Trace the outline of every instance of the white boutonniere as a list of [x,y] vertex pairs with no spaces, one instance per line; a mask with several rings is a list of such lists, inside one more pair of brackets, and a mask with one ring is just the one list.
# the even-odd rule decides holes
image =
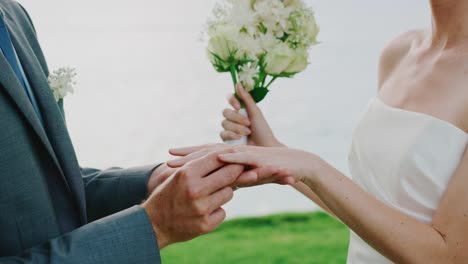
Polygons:
[[49,85],[57,102],[65,97],[69,93],[74,93],[74,88],[76,84],[75,78],[77,74],[74,68],[67,67],[63,67],[54,71],[49,75],[48,79]]

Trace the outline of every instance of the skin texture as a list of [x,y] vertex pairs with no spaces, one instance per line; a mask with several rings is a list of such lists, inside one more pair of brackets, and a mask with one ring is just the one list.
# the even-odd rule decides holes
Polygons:
[[167,179],[177,171],[178,170],[168,167],[166,163],[164,163],[154,170],[149,179],[147,184],[148,188],[148,193],[151,193],[160,185]]
[[[302,183],[310,191],[304,191],[305,194],[331,212],[379,252],[394,262],[399,263],[466,263],[468,258],[468,194],[465,189],[468,184],[468,149],[455,173],[430,224],[424,224],[388,206],[366,192],[332,166],[313,154],[277,145],[272,147],[261,142],[278,142],[270,132],[261,136],[261,131],[268,131],[267,127],[259,128],[253,125],[267,126],[266,121],[251,120],[250,135],[253,139],[248,146],[225,147],[217,146],[208,146],[222,162],[243,165],[249,169],[241,174],[240,178],[249,176],[254,182],[242,182],[247,186],[284,180]],[[468,131],[468,54],[468,0],[432,0],[433,23],[432,30],[408,32],[398,37],[387,46],[382,53],[379,69],[379,98],[388,105],[406,110],[424,113],[449,122],[463,130]],[[225,122],[224,128],[233,133],[221,133],[222,139],[230,139],[241,130]],[[207,146],[187,148],[172,151],[182,156],[197,153]],[[233,112],[225,110],[224,115],[228,121],[241,125]],[[237,111],[236,103],[232,97],[231,103]],[[170,166],[184,164],[173,161]]]
[[185,164],[179,169],[171,169],[168,171],[175,171],[156,188],[147,201],[142,204],[152,223],[158,241],[158,245],[160,249],[174,243],[186,241],[210,232],[217,228],[226,217],[225,211],[221,207],[232,199],[233,195],[233,190],[230,186],[245,169],[242,165],[226,165],[219,161],[216,154],[209,154],[193,160]]
[[[252,97],[239,84],[236,90],[241,100],[245,103],[250,119],[250,133],[245,134],[249,136],[248,145],[254,146],[273,147],[287,147],[275,137],[273,132],[264,117],[259,107],[255,103]],[[229,98],[229,102],[234,109],[226,109],[222,112],[225,119],[222,124],[225,131],[221,132],[220,136],[225,141],[240,138],[241,135],[237,134],[240,129],[235,130],[236,126],[240,126],[247,123],[244,119],[248,119],[237,112],[240,108],[240,103],[233,94]],[[291,183],[291,186],[319,205],[323,210],[327,211],[330,215],[335,216],[334,214],[313,191],[304,184],[300,182]],[[243,186],[242,181],[238,185]]]

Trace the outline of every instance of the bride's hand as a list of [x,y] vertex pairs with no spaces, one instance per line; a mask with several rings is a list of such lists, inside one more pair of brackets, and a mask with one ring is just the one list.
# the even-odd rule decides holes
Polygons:
[[175,149],[170,150],[170,154],[181,157],[167,163],[169,167],[176,168],[180,167],[194,159],[214,153],[217,153],[221,161],[228,163],[246,164],[249,169],[244,172],[236,181],[233,185],[237,187],[245,187],[259,185],[268,183],[289,184],[293,184],[300,181],[306,182],[308,178],[312,173],[321,163],[319,158],[313,154],[284,147],[264,147],[242,146],[229,146],[221,144],[213,144]]
[[322,163],[320,158],[312,154],[307,152],[284,147],[278,148],[252,147],[247,146],[235,147],[229,151],[224,151],[218,155],[221,162],[246,165],[252,169],[244,172],[240,177],[247,175],[252,179],[252,174],[256,175],[255,182],[251,182],[250,185],[257,185],[266,183],[277,182],[292,184],[299,182],[307,183],[320,167]]
[[245,117],[238,112],[241,107],[239,100],[233,95],[229,97],[229,102],[234,109],[225,109],[223,112],[224,119],[221,126],[224,128],[220,135],[223,141],[240,139],[243,136],[248,136],[248,145],[254,146],[275,147],[279,147],[284,146],[276,138],[273,133],[262,112],[249,93],[244,90],[239,83],[236,88],[239,97],[244,103],[249,116],[249,118]]

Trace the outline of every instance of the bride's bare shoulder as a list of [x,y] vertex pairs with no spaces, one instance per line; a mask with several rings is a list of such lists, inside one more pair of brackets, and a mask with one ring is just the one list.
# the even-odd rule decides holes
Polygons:
[[425,32],[424,30],[412,30],[399,35],[388,43],[381,52],[379,64],[379,88],[383,84],[400,62],[409,52],[413,43],[421,41],[423,39]]

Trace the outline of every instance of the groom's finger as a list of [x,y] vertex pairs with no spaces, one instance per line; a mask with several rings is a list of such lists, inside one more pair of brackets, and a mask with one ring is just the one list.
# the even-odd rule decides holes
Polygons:
[[208,233],[213,231],[223,222],[226,217],[226,212],[221,208],[217,208],[209,217],[209,224],[210,224],[207,229]]
[[202,203],[206,204],[207,210],[210,214],[214,212],[217,208],[221,207],[233,199],[234,193],[233,188],[229,187],[226,187],[214,193],[210,196],[205,198],[202,202]]
[[232,164],[224,167],[209,175],[203,179],[203,191],[201,191],[201,195],[209,195],[214,193],[219,190],[231,185],[241,174],[244,170],[244,166],[240,165]]
[[191,161],[187,163],[184,167],[179,170],[180,174],[188,177],[203,178],[225,165],[224,163],[219,161],[217,153],[211,153],[199,158]]

